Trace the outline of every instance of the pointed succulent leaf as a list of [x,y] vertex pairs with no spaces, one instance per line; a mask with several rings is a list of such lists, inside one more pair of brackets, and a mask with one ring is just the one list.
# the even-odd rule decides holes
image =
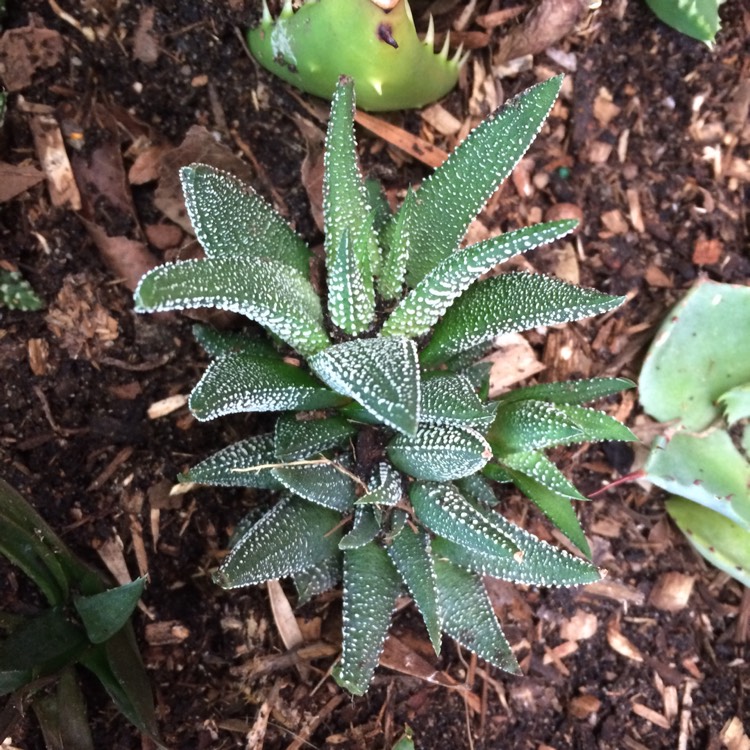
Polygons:
[[328,389],[303,369],[282,361],[257,357],[251,352],[242,352],[217,359],[212,362],[190,395],[189,404],[191,410],[199,420],[205,421],[230,413],[246,412],[320,409],[339,406],[346,402],[346,398]]
[[567,415],[553,404],[544,401],[527,400],[500,404],[494,421],[486,436],[496,458],[511,453],[535,450],[572,442],[581,442],[583,431],[568,419]]
[[393,465],[401,471],[417,479],[440,481],[446,481],[470,475],[480,470],[492,455],[489,444],[479,432],[470,428],[448,426],[422,425],[413,437],[398,435],[387,446],[387,454]]
[[350,509],[356,499],[356,486],[350,476],[341,469],[345,469],[343,457],[329,463],[317,464],[303,464],[297,465],[291,464],[272,469],[272,475],[291,492],[305,499],[328,508],[344,512]]
[[415,338],[427,333],[461,294],[483,275],[500,263],[516,255],[561,237],[573,230],[577,224],[577,220],[565,220],[530,226],[495,237],[455,252],[446,258],[423,278],[391,314],[382,328],[382,335],[402,335]]
[[370,542],[376,537],[380,529],[380,525],[378,520],[372,507],[363,506],[355,509],[353,525],[351,530],[343,537],[339,543],[340,550],[352,549],[361,547]]
[[367,202],[367,193],[358,167],[353,127],[354,99],[353,83],[351,79],[342,79],[333,95],[324,156],[324,171],[323,204],[328,292],[328,307],[332,322],[349,335],[356,335],[370,328],[374,319],[375,301],[373,282],[373,261],[378,250],[373,228],[373,215]]
[[405,280],[406,270],[410,249],[409,225],[416,205],[416,200],[414,190],[409,187],[398,214],[391,219],[383,228],[380,233],[380,242],[384,249],[384,255],[381,271],[378,280],[378,292],[384,300],[392,300],[400,297]]
[[74,599],[75,608],[78,613],[85,628],[88,639],[93,643],[102,643],[110,639],[115,633],[123,628],[128,621],[138,603],[145,585],[146,577],[140,577],[134,581],[112,588],[100,593],[87,596],[79,596]]
[[400,584],[397,572],[387,553],[377,544],[373,542],[361,547],[344,551],[343,578],[344,583],[343,606],[343,639],[341,659],[334,669],[333,676],[337,683],[355,695],[362,695],[367,690],[380,657]]
[[372,178],[368,178],[364,181],[366,196],[366,202],[371,208],[373,230],[377,234],[387,226],[392,217],[392,212],[383,188],[378,180]]
[[403,496],[403,489],[401,475],[385,462],[381,462],[378,467],[377,472],[370,481],[369,486],[370,491],[357,500],[357,505],[382,505],[389,506],[397,504]]
[[303,571],[335,554],[341,537],[341,532],[336,528],[341,520],[341,515],[335,511],[298,498],[283,498],[253,526],[245,534],[233,547],[215,577],[216,581],[224,588],[230,589],[285,577]]
[[398,508],[394,508],[386,517],[385,532],[385,539],[386,543],[390,543],[401,534],[404,529],[408,527],[409,516],[407,512]]
[[281,356],[267,339],[253,337],[243,332],[219,330],[207,325],[197,324],[191,329],[196,340],[211,358],[215,358],[251,349],[257,356],[274,359],[281,359]]
[[348,440],[356,434],[356,428],[345,419],[335,416],[320,419],[298,420],[294,414],[284,414],[277,421],[275,429],[274,448],[276,456],[279,461],[286,462],[307,458],[332,448],[346,444]]
[[539,326],[563,323],[584,318],[613,309],[623,303],[626,298],[612,296],[590,289],[576,286],[551,277],[534,274],[513,272],[481,281],[472,286],[446,313],[435,329],[432,338],[422,353],[422,362],[426,365],[436,365],[461,352],[502,334],[526,330]]
[[454,151],[443,164],[422,185],[417,195],[418,205],[411,226],[411,245],[407,281],[412,288],[443,260],[456,250],[469,225],[501,182],[507,177],[526,151],[544,122],[558,94],[563,79],[559,75],[533,87],[514,98],[479,125]]
[[414,435],[419,418],[420,378],[416,346],[413,341],[399,337],[354,340],[333,346],[310,358],[308,362],[313,371],[329,386],[339,393],[353,398],[382,423],[407,435]]
[[337,551],[334,555],[304,570],[294,574],[293,579],[298,595],[298,607],[310,601],[313,597],[325,592],[337,586],[341,579],[342,555]]
[[440,537],[435,538],[432,543],[433,556],[449,560],[456,565],[478,574],[485,575],[520,584],[552,587],[581,585],[601,580],[602,575],[592,563],[584,559],[557,548],[514,526],[517,535],[515,540],[523,552],[523,558],[520,562],[512,557],[501,557],[479,553]]
[[304,241],[291,229],[277,212],[251,188],[236,177],[205,164],[193,164],[179,170],[189,218],[198,240],[209,258],[234,257],[249,261],[269,257],[293,268],[304,276],[308,276],[310,252]]
[[[235,524],[227,544],[227,550],[232,549],[235,545],[255,523],[257,523],[268,510],[267,505],[259,504],[253,507]],[[283,488],[279,483],[279,490]]]
[[436,558],[434,563],[439,605],[442,618],[442,627],[444,631],[462,645],[495,666],[511,673],[520,673],[520,668],[497,619],[481,578],[457,566],[442,558]]
[[492,368],[492,362],[477,362],[468,368],[464,369],[461,374],[467,378],[482,400],[485,401],[489,398],[490,376]]
[[710,49],[713,45],[714,39],[721,26],[721,19],[717,8],[726,0],[646,0],[647,4],[660,20],[682,33],[706,43]]
[[587,557],[591,557],[591,550],[569,499],[586,500],[553,464],[541,453],[528,452],[513,454],[502,459],[501,464],[510,476],[513,482]]
[[731,426],[741,419],[746,419],[750,417],[750,382],[730,389],[720,396],[717,400],[724,411],[726,421],[729,426]]
[[474,474],[454,481],[454,483],[458,490],[465,497],[470,498],[482,504],[491,508],[497,504],[497,498],[490,484],[479,474]]
[[469,427],[484,433],[492,423],[495,416],[497,404],[482,402],[470,381],[463,375],[440,374],[433,377],[423,380],[420,413],[420,422],[438,425],[452,425]]
[[215,453],[189,470],[186,474],[180,476],[180,481],[221,486],[235,486],[274,490],[281,489],[282,485],[272,475],[269,467],[256,470],[247,470],[253,467],[278,463],[274,453],[274,435],[270,433],[252,437],[229,446]]
[[441,644],[441,621],[438,605],[433,560],[431,554],[428,534],[413,531],[407,527],[394,538],[388,552],[408,590],[421,613],[436,655],[440,656]]
[[423,482],[415,482],[410,489],[410,496],[414,510],[421,523],[435,534],[478,552],[500,556],[513,556],[519,552],[518,546],[505,532],[501,525],[495,523],[493,515],[481,512],[462,496],[453,485],[445,483]]
[[566,381],[550,383],[543,383],[513,390],[498,397],[497,401],[504,404],[525,400],[537,400],[546,401],[556,404],[581,404],[635,387],[636,383],[626,378],[595,378],[591,379]]
[[721,514],[681,497],[670,497],[665,504],[669,514],[694,548],[706,559],[718,568],[734,578],[744,585],[750,587],[750,531]]
[[487,463],[480,473],[497,483],[509,483],[512,481],[506,470],[494,462]]
[[571,404],[558,404],[556,408],[565,414],[568,420],[581,431],[581,435],[569,441],[558,443],[559,445],[591,441],[637,441],[637,437],[630,429],[614,418],[598,410],[586,408]]
[[281,263],[261,257],[249,265],[236,259],[223,257],[204,260],[190,260],[159,266],[142,277],[135,292],[135,308],[137,312],[149,312],[210,307],[238,313],[263,325],[305,357],[325,348],[330,343],[324,328],[320,301],[307,278]]

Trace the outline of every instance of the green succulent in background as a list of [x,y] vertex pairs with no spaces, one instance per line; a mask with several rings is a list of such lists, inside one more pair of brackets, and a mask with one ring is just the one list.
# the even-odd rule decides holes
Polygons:
[[363,180],[358,168],[353,130],[354,92],[351,80],[342,78],[334,95],[326,142],[324,200],[327,291],[321,295],[309,278],[310,251],[273,210],[248,187],[208,166],[191,165],[180,172],[189,215],[207,257],[159,267],[144,276],[134,296],[138,312],[211,306],[240,313],[265,328],[269,336],[196,328],[197,337],[213,360],[189,398],[192,411],[202,420],[233,412],[280,411],[274,430],[230,445],[192,468],[182,479],[205,484],[259,488],[279,494],[276,502],[263,515],[251,514],[239,528],[215,580],[228,589],[292,575],[302,601],[343,581],[343,649],[334,678],[353,693],[365,693],[379,658],[397,596],[405,589],[417,604],[437,653],[444,632],[501,669],[516,671],[519,667],[493,611],[481,577],[486,574],[528,584],[577,585],[601,578],[593,563],[549,545],[497,514],[491,480],[516,483],[587,556],[589,551],[570,501],[584,499],[543,453],[548,447],[592,440],[632,440],[630,431],[610,417],[579,404],[632,386],[629,380],[606,379],[532,386],[488,402],[488,365],[476,361],[500,334],[580,319],[618,307],[624,299],[523,272],[482,278],[501,261],[571,232],[576,222],[567,220],[530,226],[461,248],[467,226],[529,147],[558,95],[561,77],[534,86],[480,124],[440,167],[392,213],[377,184]]
[[[22,277],[20,271],[8,271],[0,268],[0,307],[4,307],[26,311],[35,311],[43,308],[43,302],[33,290],[29,283]],[[0,93],[0,120],[4,112],[3,102]]]
[[669,314],[656,336],[644,362],[640,379],[640,398],[645,411],[658,420],[669,424],[666,435],[657,440],[644,466],[647,479],[673,495],[667,502],[667,511],[692,544],[706,559],[744,584],[750,586],[750,380],[750,288],[702,280],[697,284]]
[[101,576],[76,558],[33,508],[6,482],[0,478],[0,553],[25,573],[39,588],[50,606],[39,613],[27,616],[0,611],[0,696],[10,695],[2,714],[3,736],[8,735],[28,705],[34,710],[43,732],[46,746],[52,750],[93,750],[94,746],[86,716],[85,702],[75,676],[74,667],[80,665],[93,673],[103,685],[121,713],[141,731],[156,739],[156,726],[151,688],[136,645],[130,619],[143,590],[144,578],[110,589]]
[[706,43],[709,47],[713,45],[716,35],[720,29],[721,23],[718,11],[719,7],[725,0],[646,0],[647,4],[657,17],[669,26],[686,35]]

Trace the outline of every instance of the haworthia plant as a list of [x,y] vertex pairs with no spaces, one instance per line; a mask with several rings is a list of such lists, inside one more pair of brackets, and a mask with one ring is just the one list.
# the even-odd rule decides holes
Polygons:
[[365,693],[376,667],[397,595],[404,589],[415,600],[437,653],[444,632],[503,670],[519,668],[486,594],[481,576],[492,575],[528,584],[573,585],[596,581],[601,574],[588,559],[571,555],[539,540],[496,513],[492,478],[516,483],[585,555],[590,552],[572,503],[584,499],[543,452],[549,447],[583,441],[632,439],[629,429],[582,404],[632,386],[629,380],[608,379],[530,386],[491,402],[486,399],[488,368],[474,364],[497,334],[579,319],[616,308],[624,299],[526,272],[481,278],[503,260],[567,234],[576,224],[565,220],[524,228],[464,248],[460,247],[466,228],[527,149],[553,105],[562,81],[558,76],[529,89],[485,121],[418,190],[411,190],[393,216],[377,187],[363,180],[357,165],[353,128],[353,82],[343,78],[334,91],[325,162],[326,295],[319,301],[300,265],[307,252],[258,197],[231,177],[201,164],[181,170],[187,202],[208,258],[159,268],[145,276],[135,294],[138,311],[211,306],[236,311],[266,328],[272,347],[241,333],[197,332],[212,362],[189,402],[200,418],[260,409],[281,412],[272,432],[246,439],[205,459],[182,477],[186,481],[280,491],[280,498],[259,518],[255,512],[237,535],[216,579],[227,589],[292,575],[302,601],[343,580],[343,654],[333,676],[352,693]]

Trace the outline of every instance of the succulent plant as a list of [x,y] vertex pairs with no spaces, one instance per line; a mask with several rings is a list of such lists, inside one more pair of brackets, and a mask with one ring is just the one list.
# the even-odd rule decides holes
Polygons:
[[652,449],[645,466],[646,478],[673,495],[667,502],[668,512],[696,549],[712,563],[746,585],[750,585],[750,416],[750,358],[746,355],[750,331],[750,288],[701,280],[670,312],[657,334],[644,362],[640,380],[640,398],[646,412],[668,425]]
[[215,580],[228,589],[292,575],[302,601],[343,581],[343,649],[334,677],[353,693],[364,693],[376,667],[397,595],[405,589],[417,604],[437,653],[443,631],[503,670],[517,671],[517,662],[493,612],[481,576],[490,575],[528,584],[575,585],[601,578],[594,564],[542,541],[496,513],[491,480],[516,483],[586,555],[589,550],[570,501],[584,499],[543,452],[552,446],[599,439],[630,440],[633,434],[616,420],[580,404],[631,386],[630,381],[613,378],[529,386],[488,402],[488,365],[476,361],[499,334],[583,318],[618,307],[624,299],[538,275],[515,272],[483,279],[499,262],[571,232],[576,222],[564,220],[519,229],[461,248],[467,226],[526,151],[554,103],[562,81],[559,76],[534,86],[486,119],[416,191],[411,189],[394,215],[376,185],[363,180],[358,168],[353,130],[354,93],[351,79],[342,79],[334,95],[326,142],[324,201],[327,289],[323,301],[308,277],[308,248],[259,196],[232,177],[202,164],[181,170],[188,213],[207,257],[159,267],[143,277],[136,292],[136,309],[140,312],[211,306],[240,313],[267,329],[268,337],[197,327],[198,338],[213,360],[190,396],[190,408],[201,421],[232,412],[281,411],[273,430],[226,447],[188,471],[184,480],[214,485],[251,487],[278,493],[278,500],[262,515],[253,512],[239,528]]
[[646,0],[647,4],[658,18],[681,33],[706,43],[709,47],[713,45],[714,39],[720,28],[720,20],[718,8],[726,0]]
[[0,268],[0,306],[25,311],[35,311],[43,308],[43,302],[34,291],[29,283],[24,279],[19,271],[10,271]]
[[434,27],[431,15],[425,39],[418,38],[408,0],[308,0],[297,11],[293,10],[291,0],[286,0],[278,18],[274,20],[264,0],[260,25],[248,32],[247,39],[251,52],[263,66],[286,81],[305,91],[328,99],[332,97],[340,75],[348,75],[355,80],[359,107],[374,111],[421,107],[444,96],[456,85],[460,69],[466,59],[460,49],[449,59],[449,33],[439,53],[434,48]]

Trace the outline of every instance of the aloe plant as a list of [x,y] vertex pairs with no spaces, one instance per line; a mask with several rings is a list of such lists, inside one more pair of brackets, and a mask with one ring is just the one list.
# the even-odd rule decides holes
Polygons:
[[181,170],[187,210],[207,258],[162,266],[145,275],[134,295],[139,312],[211,306],[240,313],[265,328],[268,336],[196,328],[197,337],[213,360],[190,396],[190,407],[200,420],[232,412],[280,411],[273,430],[226,447],[188,471],[184,481],[264,489],[278,498],[263,515],[252,514],[241,526],[215,579],[227,589],[292,575],[302,601],[343,581],[343,651],[333,676],[356,695],[366,691],[377,664],[396,598],[405,589],[417,604],[437,654],[444,632],[495,665],[515,673],[518,664],[494,614],[482,581],[485,574],[532,585],[576,585],[600,579],[600,571],[590,562],[542,541],[496,513],[492,480],[516,483],[586,556],[590,552],[570,501],[585,499],[545,455],[546,448],[597,439],[630,440],[633,434],[616,420],[580,404],[631,387],[630,381],[610,378],[531,386],[488,402],[488,366],[476,362],[498,334],[579,319],[616,308],[624,299],[526,272],[482,278],[501,261],[571,232],[576,222],[565,220],[515,230],[461,249],[461,241],[470,222],[529,147],[555,100],[562,81],[558,76],[529,89],[483,122],[393,215],[381,193],[359,173],[353,129],[354,93],[351,79],[341,79],[334,95],[326,142],[324,199],[327,293],[321,297],[308,277],[309,249],[259,196],[230,176],[203,164]]
[[720,28],[719,6],[726,0],[646,0],[647,4],[658,18],[681,33],[704,42],[711,47]]
[[640,377],[640,399],[648,414],[669,425],[653,447],[645,466],[646,477],[656,485],[673,494],[667,502],[667,511],[692,544],[706,559],[744,584],[750,586],[750,428],[747,423],[750,413],[750,359],[747,355],[747,343],[750,338],[750,288],[702,280],[696,285],[667,316],[647,354]]

